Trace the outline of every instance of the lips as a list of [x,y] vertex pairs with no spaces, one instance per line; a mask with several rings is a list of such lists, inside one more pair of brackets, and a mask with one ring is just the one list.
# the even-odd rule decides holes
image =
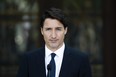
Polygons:
[[57,42],[57,38],[56,40],[51,40],[49,41],[53,43]]

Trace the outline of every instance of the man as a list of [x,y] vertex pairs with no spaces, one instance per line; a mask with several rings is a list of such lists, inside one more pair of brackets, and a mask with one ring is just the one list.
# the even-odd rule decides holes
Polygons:
[[17,77],[91,77],[91,73],[90,64],[87,55],[84,54],[78,50],[73,49],[64,44],[64,39],[66,34],[68,30],[68,24],[65,16],[61,10],[56,8],[51,8],[45,12],[41,19],[40,26],[41,24],[41,34],[42,34],[45,41],[45,46],[42,48],[37,49],[32,52],[25,54],[20,65],[20,67],[18,72]]

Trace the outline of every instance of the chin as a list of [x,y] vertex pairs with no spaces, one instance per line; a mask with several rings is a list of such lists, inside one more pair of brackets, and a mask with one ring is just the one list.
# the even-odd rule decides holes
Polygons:
[[58,48],[58,46],[51,46],[51,48],[55,48],[54,49]]
[[58,48],[58,45],[51,45],[51,48],[56,49]]

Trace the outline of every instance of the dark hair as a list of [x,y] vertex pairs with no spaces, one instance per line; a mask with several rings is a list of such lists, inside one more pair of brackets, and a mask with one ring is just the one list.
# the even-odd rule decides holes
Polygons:
[[59,20],[62,24],[63,24],[64,28],[68,27],[68,21],[65,15],[60,9],[55,8],[51,8],[47,10],[46,10],[42,16],[40,20],[40,27],[43,27],[44,22],[46,18],[50,18]]

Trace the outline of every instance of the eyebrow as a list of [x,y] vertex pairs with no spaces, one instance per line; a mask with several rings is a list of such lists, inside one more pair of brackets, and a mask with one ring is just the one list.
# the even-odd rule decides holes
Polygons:
[[[45,27],[45,29],[49,28],[53,28],[51,27]],[[63,28],[61,27],[55,27],[58,28]]]
[[58,28],[63,28],[61,27],[55,27]]

